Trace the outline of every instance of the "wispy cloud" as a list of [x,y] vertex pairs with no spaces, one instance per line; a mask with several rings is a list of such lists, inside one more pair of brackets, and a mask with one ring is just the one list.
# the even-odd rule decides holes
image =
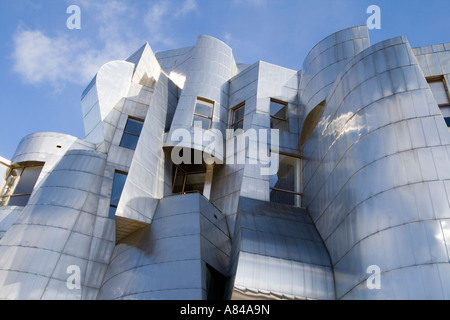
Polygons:
[[177,46],[175,42],[169,33],[171,19],[180,19],[198,11],[197,0],[184,0],[181,4],[172,0],[161,0],[147,4],[143,8],[129,1],[109,0],[90,1],[86,0],[72,0],[67,3],[80,5],[82,15],[82,29],[86,27],[85,21],[89,21],[89,30],[96,30],[88,36],[82,37],[74,37],[73,33],[61,32],[57,34],[41,29],[31,29],[24,26],[19,26],[13,36],[14,50],[12,54],[14,71],[21,75],[24,81],[32,84],[47,83],[58,89],[69,83],[83,85],[88,83],[102,65],[110,60],[124,59],[131,54],[145,42],[149,41],[152,45],[169,46]]

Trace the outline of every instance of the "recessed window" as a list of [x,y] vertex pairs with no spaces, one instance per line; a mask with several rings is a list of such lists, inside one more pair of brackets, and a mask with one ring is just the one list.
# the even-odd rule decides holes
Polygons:
[[445,78],[441,76],[437,77],[427,78],[428,83],[435,99],[438,105],[443,116],[447,126],[450,131],[450,100],[449,95],[448,88],[446,84]]
[[110,203],[109,213],[108,217],[111,219],[114,219],[123,189],[124,188],[127,177],[127,173],[125,172],[115,171],[114,175],[113,184]]
[[11,169],[2,187],[0,195],[0,206],[26,206],[33,191],[34,187],[41,172],[44,165],[31,165],[29,166],[17,167],[11,168]]
[[174,167],[174,177],[173,184],[172,193],[177,194],[194,193],[198,193],[203,194],[206,176],[206,167],[201,164],[182,164]]
[[130,117],[129,117],[126,124],[120,144],[121,147],[124,147],[133,150],[135,150],[143,127],[144,121],[144,120],[136,118]]
[[196,101],[195,111],[194,112],[193,123],[195,124],[196,120],[202,123],[202,128],[207,130],[211,128],[214,106],[214,102],[210,100],[203,98],[198,97]]
[[278,129],[284,131],[288,131],[288,104],[289,103],[274,99],[270,99],[270,112],[271,122],[270,124],[272,129]]
[[450,106],[450,100],[445,80],[443,77],[438,77],[436,78],[431,78],[427,79],[428,82],[431,90],[436,101],[439,106]]
[[301,206],[301,159],[298,157],[279,153],[279,168],[277,174],[270,176],[270,201],[299,207]]
[[231,126],[230,126],[233,130],[242,129],[243,129],[244,116],[245,108],[245,103],[242,103],[232,109],[232,113]]

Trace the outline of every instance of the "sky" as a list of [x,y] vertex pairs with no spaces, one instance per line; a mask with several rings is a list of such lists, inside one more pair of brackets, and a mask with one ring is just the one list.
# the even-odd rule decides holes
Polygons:
[[[110,61],[125,59],[147,42],[155,52],[195,45],[198,35],[213,36],[227,43],[232,49],[236,61],[251,64],[261,60],[296,70],[302,69],[303,60],[314,45],[329,35],[345,28],[366,24],[370,15],[367,11],[368,6],[377,5],[381,10],[381,29],[370,30],[371,44],[404,34],[413,47],[450,42],[448,19],[450,8],[450,0],[227,0],[0,0],[0,156],[10,160],[21,139],[28,134],[36,132],[57,132],[69,134],[82,139],[85,137],[80,102],[81,93],[102,65]],[[68,29],[67,22],[71,15],[66,8],[76,4],[80,9],[81,29]]]

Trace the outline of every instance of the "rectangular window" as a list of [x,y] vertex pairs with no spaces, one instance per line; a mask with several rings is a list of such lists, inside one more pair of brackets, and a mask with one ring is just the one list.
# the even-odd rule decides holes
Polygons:
[[243,129],[243,125],[245,108],[245,102],[243,102],[232,109],[231,129],[235,130],[239,129]]
[[283,131],[287,131],[289,130],[288,125],[288,104],[289,103],[274,99],[270,99],[270,114],[271,120],[270,124],[272,129],[278,129]]
[[130,117],[129,117],[126,124],[120,144],[121,147],[124,147],[133,150],[135,150],[143,127],[144,121],[144,120],[136,118]]
[[435,78],[428,78],[427,80],[429,84],[430,88],[437,103],[440,107],[446,106],[450,106],[450,100],[445,80],[443,77],[439,77]]
[[173,183],[172,193],[176,194],[193,193],[197,192],[203,194],[206,176],[206,169],[204,165],[197,164],[185,165],[187,164],[182,164],[175,167],[175,173]]
[[0,195],[0,206],[26,206],[43,167],[43,165],[34,165],[32,166],[20,167],[11,169],[8,176],[5,181],[2,188]]
[[108,217],[111,219],[114,219],[123,189],[127,178],[127,173],[118,171],[115,171],[114,175],[113,184],[110,203],[109,213]]
[[299,207],[301,206],[301,158],[285,154],[279,153],[279,168],[277,174],[270,176],[270,201]]
[[427,80],[433,95],[438,105],[443,116],[447,126],[450,131],[450,98],[447,85],[444,77],[440,76],[436,77],[427,78]]
[[206,99],[198,97],[196,103],[193,120],[194,125],[196,121],[198,121],[202,123],[202,128],[208,130],[211,128],[214,108],[214,102]]

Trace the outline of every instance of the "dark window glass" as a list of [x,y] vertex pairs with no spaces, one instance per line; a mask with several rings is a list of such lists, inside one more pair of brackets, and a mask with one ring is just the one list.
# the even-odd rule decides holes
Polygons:
[[207,130],[210,129],[212,120],[214,106],[214,102],[201,98],[197,98],[194,114],[193,123],[194,125],[196,121],[198,121],[202,122],[202,128]]
[[278,129],[284,131],[288,131],[288,123],[287,119],[288,111],[288,104],[284,102],[272,100],[271,99],[270,103],[271,129]]
[[5,182],[0,194],[0,206],[24,206],[27,204],[30,197],[32,193],[43,166],[33,166],[29,167],[25,167],[15,168],[11,170]]
[[445,121],[448,127],[450,127],[450,117],[448,117],[444,118]]
[[116,171],[114,175],[113,184],[110,203],[109,218],[113,219],[115,215],[116,210],[119,203],[122,192],[127,178],[127,176],[125,173],[121,173]]
[[279,153],[279,168],[277,174],[270,176],[269,180],[271,189],[270,194],[270,201],[280,203],[291,205],[300,206],[300,182],[301,176],[300,172],[301,168],[301,160],[298,158],[285,155]]
[[202,194],[203,190],[205,181],[205,177],[206,173],[204,172],[200,172],[202,173],[188,173],[186,177],[186,181],[185,185],[184,192],[192,192],[197,191]]
[[231,127],[235,130],[239,129],[243,129],[243,122],[244,118],[245,106],[243,103],[242,105],[238,106],[233,109],[232,122],[232,123]]
[[184,170],[179,166],[177,166],[176,169],[175,177],[173,187],[173,193],[179,193],[183,192],[183,189],[185,174]]
[[11,196],[8,203],[8,206],[26,206],[29,200],[30,196],[31,195],[23,195],[19,196]]
[[133,150],[135,150],[143,127],[143,122],[144,121],[131,118],[130,117],[127,121],[122,138],[120,145],[120,146]]
[[29,168],[24,168],[24,169],[20,177],[20,179],[14,191],[13,195],[31,194],[42,169],[42,167],[27,167]]
[[204,187],[206,175],[206,167],[201,164],[182,164],[178,166],[174,166],[175,174],[172,191],[174,193],[186,193],[197,192],[202,194]]

